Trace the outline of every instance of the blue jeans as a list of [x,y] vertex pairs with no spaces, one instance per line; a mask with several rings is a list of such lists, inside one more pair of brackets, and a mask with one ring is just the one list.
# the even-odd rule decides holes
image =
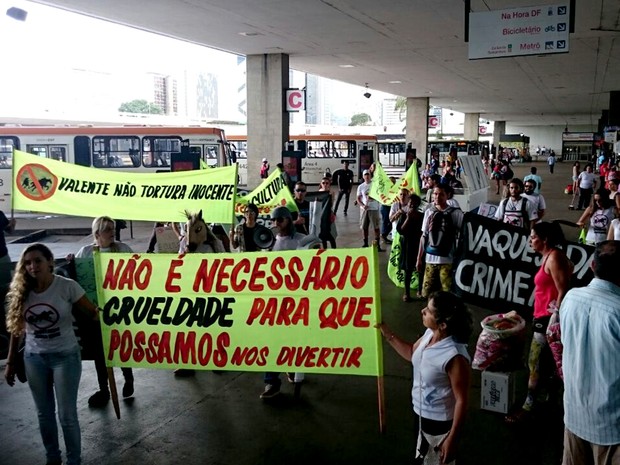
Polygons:
[[81,436],[77,410],[77,397],[82,368],[79,348],[70,351],[44,354],[26,353],[24,359],[28,383],[37,409],[40,432],[46,452],[47,461],[61,460],[55,410],[57,399],[59,420],[62,427],[67,453],[66,464],[71,465],[77,465],[81,463]]

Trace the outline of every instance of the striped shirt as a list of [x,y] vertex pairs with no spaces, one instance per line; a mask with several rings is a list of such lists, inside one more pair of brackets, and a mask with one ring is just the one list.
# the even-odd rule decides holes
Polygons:
[[560,320],[562,331],[563,353],[565,426],[572,433],[585,440],[598,445],[609,445],[620,444],[620,287],[608,281],[595,278],[587,287],[574,289],[568,292],[562,302],[560,310]]

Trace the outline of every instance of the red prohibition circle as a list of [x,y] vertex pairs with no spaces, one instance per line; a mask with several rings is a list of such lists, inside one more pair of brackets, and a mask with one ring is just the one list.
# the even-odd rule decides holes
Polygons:
[[16,178],[16,187],[22,195],[31,200],[38,201],[43,201],[52,197],[56,190],[58,183],[58,179],[46,166],[39,164],[28,164],[19,169]]

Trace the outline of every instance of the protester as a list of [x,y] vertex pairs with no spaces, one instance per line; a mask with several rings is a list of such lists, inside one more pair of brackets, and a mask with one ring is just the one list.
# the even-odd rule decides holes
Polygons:
[[269,172],[270,166],[268,162],[267,158],[262,158],[262,163],[260,169],[260,177],[261,179],[265,179],[269,177]]
[[567,293],[560,308],[560,325],[562,329],[564,386],[564,421],[565,427],[563,465],[602,464],[620,464],[620,339],[620,272],[618,266],[620,262],[620,241],[607,241],[597,245],[591,265],[595,277],[587,287],[573,289]]
[[11,259],[8,253],[8,249],[6,243],[6,239],[4,233],[10,233],[14,230],[16,223],[14,218],[9,219],[5,216],[4,212],[0,211],[0,264],[6,264],[11,263]]
[[401,217],[405,216],[408,210],[409,206],[409,200],[410,194],[409,190],[405,188],[400,188],[398,199],[391,205],[389,218],[392,223],[393,230],[397,230],[397,225]]
[[437,174],[432,174],[427,180],[428,188],[425,195],[426,207],[424,208],[429,209],[433,207],[433,193],[436,186],[440,184],[441,177]]
[[532,166],[530,169],[530,174],[526,175],[523,179],[524,183],[529,180],[534,180],[536,183],[535,194],[539,194],[542,187],[542,179],[537,173],[537,167]]
[[[396,229],[400,236],[400,254],[399,267],[404,273],[404,282],[405,292],[402,298],[403,302],[410,302],[413,300],[411,296],[411,282],[414,272],[417,271],[417,257],[419,249],[424,214],[419,211],[421,201],[420,197],[415,194],[408,195],[408,204],[405,212],[401,213],[398,217]],[[417,296],[421,298],[420,287],[421,283],[418,281],[418,287]]]
[[[92,257],[94,251],[104,252],[127,253],[133,253],[132,249],[125,243],[115,241],[115,222],[111,217],[101,216],[93,220],[91,227],[94,243],[84,246],[74,255],[68,255],[67,260],[86,258]],[[99,386],[99,390],[88,399],[89,406],[96,408],[104,407],[110,401],[110,393],[108,387],[108,375],[102,346],[101,349],[94,351],[94,362]],[[131,397],[134,392],[134,379],[132,369],[123,367],[121,370],[125,381],[123,388],[123,397]],[[99,327],[95,330],[100,331]]]
[[536,252],[542,255],[542,263],[534,279],[534,288],[533,336],[530,347],[528,363],[529,370],[528,389],[525,401],[521,408],[505,418],[506,422],[512,424],[522,422],[528,418],[534,407],[541,387],[540,382],[549,378],[552,373],[548,371],[553,367],[552,362],[545,364],[543,359],[551,360],[551,354],[546,337],[546,331],[552,313],[557,311],[569,287],[573,266],[562,249],[565,245],[564,235],[558,223],[541,222],[534,225],[530,234],[530,247]]
[[422,291],[422,296],[428,298],[431,292],[439,287],[445,291],[449,291],[453,281],[451,275],[455,249],[463,219],[463,213],[461,209],[452,207],[447,204],[448,198],[445,185],[439,184],[434,189],[434,207],[425,211],[421,230],[424,237],[420,242],[416,267],[420,271],[424,262],[425,264]]
[[98,308],[88,300],[82,287],[74,281],[54,274],[54,258],[51,252],[45,245],[36,243],[25,247],[17,264],[7,297],[7,310],[6,327],[11,335],[7,362],[5,370],[5,378],[10,387],[15,383],[14,365],[17,354],[19,340],[25,332],[24,362],[29,387],[36,406],[40,429],[48,465],[62,465],[56,418],[56,404],[66,449],[66,463],[70,465],[81,464],[81,435],[77,409],[77,397],[81,374],[80,348],[74,331],[72,311],[74,305],[94,318],[98,319]]
[[327,245],[328,241],[332,249],[337,248],[335,238],[337,233],[332,211],[333,205],[333,198],[331,192],[331,178],[323,177],[320,184],[319,192],[325,192],[321,200],[316,200],[315,207],[321,207],[314,210],[319,214],[319,229],[318,236],[321,240],[324,249],[327,249]]
[[[390,219],[390,215],[391,205],[380,204],[381,226],[381,237],[386,245],[392,242],[389,237],[389,236],[392,231],[392,223]],[[390,175],[389,180],[391,184],[390,188],[395,184],[396,178]]]
[[586,244],[595,245],[606,240],[610,225],[614,217],[614,207],[606,190],[601,189],[594,194],[591,204],[586,209],[582,215],[576,223],[579,227],[586,228],[587,226],[587,231],[585,240]]
[[533,224],[537,221],[538,217],[536,206],[534,205],[521,195],[524,186],[522,181],[516,177],[509,181],[507,197],[500,202],[495,214],[495,219],[521,228],[530,229]]
[[546,203],[545,199],[542,194],[536,193],[536,181],[533,179],[529,179],[524,182],[524,192],[521,196],[525,198],[533,205],[537,212],[537,220],[541,221],[545,213],[546,207]]
[[353,171],[349,169],[349,161],[343,161],[343,168],[337,170],[333,173],[332,180],[332,184],[338,185],[339,192],[334,209],[334,213],[337,214],[341,199],[344,197],[345,199],[343,208],[344,212],[344,216],[347,216],[351,190],[353,185],[354,176]]
[[383,251],[380,245],[380,231],[379,227],[380,223],[379,212],[379,202],[376,200],[370,197],[371,179],[371,174],[369,170],[363,170],[363,176],[364,182],[359,185],[357,191],[357,201],[360,208],[360,227],[363,233],[363,247],[368,247],[369,229],[371,225],[374,230],[378,250]]
[[232,228],[230,232],[230,240],[232,247],[236,249],[238,248],[240,252],[254,252],[260,250],[254,240],[254,233],[256,229],[258,215],[259,213],[258,208],[254,203],[249,203],[245,206],[244,213],[244,221]]
[[[275,244],[272,250],[276,251],[295,250],[300,247],[301,241],[306,238],[306,234],[298,233],[293,223],[291,212],[285,206],[279,206],[272,211],[271,218],[276,224],[277,232]],[[260,395],[260,398],[265,400],[274,398],[280,394],[281,381],[277,372],[267,372],[264,376],[264,380],[265,386],[263,391]],[[291,383],[302,383],[304,378],[302,373],[291,373],[286,375]]]
[[298,212],[293,212],[293,223],[297,231],[302,234],[310,234],[310,203],[305,199],[307,190],[307,186],[304,182],[298,181],[295,185],[294,196],[294,200],[297,206]]
[[438,292],[429,296],[428,304],[422,311],[422,323],[427,329],[423,336],[413,343],[401,339],[384,322],[377,325],[389,344],[399,355],[413,364],[413,378],[412,399],[414,411],[419,419],[419,430],[416,454],[416,464],[424,457],[424,463],[452,463],[455,457],[467,410],[469,384],[471,375],[470,360],[466,345],[472,332],[472,319],[462,300],[448,292]]
[[620,217],[620,193],[618,189],[620,185],[620,179],[613,178],[608,183],[610,194],[609,192],[609,197],[612,202],[612,204],[615,208],[615,215]]
[[579,174],[577,182],[578,184],[578,191],[579,199],[577,209],[581,210],[589,205],[594,191],[596,187],[596,177],[593,172],[593,168],[591,163],[588,163],[583,171]]

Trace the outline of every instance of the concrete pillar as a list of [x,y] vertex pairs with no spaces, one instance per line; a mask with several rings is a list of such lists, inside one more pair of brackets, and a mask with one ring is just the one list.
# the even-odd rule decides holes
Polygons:
[[500,141],[506,133],[506,122],[504,121],[495,121],[494,124],[493,140],[493,144],[497,150],[500,144]]
[[421,160],[423,164],[427,162],[428,130],[428,124],[429,98],[417,98],[407,97],[407,104],[406,131],[406,140],[407,144],[411,143],[411,146],[416,149],[416,157]]
[[281,154],[285,143],[289,138],[289,118],[285,105],[285,91],[289,86],[289,56],[285,54],[264,54],[247,56],[247,102],[248,160],[248,188],[252,189],[260,183],[260,168],[262,158],[268,158],[271,170],[275,169],[275,165],[281,161]]
[[464,140],[478,140],[479,136],[479,121],[480,117],[479,113],[466,113],[464,116]]

